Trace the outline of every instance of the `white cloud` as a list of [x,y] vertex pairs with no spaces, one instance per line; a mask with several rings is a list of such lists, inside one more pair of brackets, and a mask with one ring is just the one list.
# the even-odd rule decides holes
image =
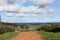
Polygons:
[[27,13],[32,12],[37,10],[37,7],[33,6],[30,6],[28,7],[24,7],[20,8],[20,12],[24,12],[22,13],[29,12]]
[[0,6],[0,10],[1,12],[5,10],[4,9],[3,6]]
[[20,6],[18,5],[2,5],[4,6],[0,6],[0,12],[6,12],[4,11],[8,12],[6,11],[14,12],[19,10],[20,8]]
[[[4,2],[4,0],[1,0],[3,5],[2,6],[0,6],[0,11],[6,11],[7,12],[8,11],[12,12],[13,11],[14,12],[15,11],[19,12],[17,13],[17,16],[22,17],[26,15],[24,13],[32,13],[33,14],[33,16],[38,16],[38,14],[47,16],[47,14],[46,13],[50,12],[53,13],[55,10],[51,8],[47,8],[47,7],[40,8],[35,6],[22,7],[21,5],[15,4],[14,5],[8,5],[8,4],[6,4],[6,2]],[[46,4],[49,4],[54,2],[54,0],[29,0],[32,1],[35,5],[46,5]],[[7,13],[7,16],[10,17],[12,16],[12,13]],[[21,0],[22,3],[24,3],[27,2],[27,0]],[[15,0],[15,2],[18,0]],[[5,1],[6,1],[6,0]],[[13,0],[14,1],[14,0]],[[0,2],[1,3],[1,2]],[[4,3],[3,2],[4,2]],[[4,4],[5,3],[5,4]]]
[[36,14],[32,14],[33,17],[38,17],[40,15]]
[[[21,7],[20,11],[17,13],[23,13],[21,14],[28,13],[32,13],[34,15],[31,15],[35,17],[36,15],[36,17],[40,15],[44,16],[45,17],[49,17],[53,15],[49,13],[54,13],[55,11],[55,9],[51,8],[43,7],[45,8],[39,8],[35,6],[30,6],[28,7]],[[24,15],[18,14],[18,16],[22,16]]]
[[17,4],[13,4],[11,5],[7,3],[10,3],[6,0],[0,0],[0,12],[9,11],[17,11],[20,7],[17,3],[18,0],[10,0],[11,2],[15,2]]
[[27,0],[21,0],[22,5],[23,4],[27,2]]
[[40,8],[36,11],[38,11],[38,13],[43,13],[43,14],[47,12],[45,8]]
[[51,8],[50,10],[49,8],[49,12],[55,12],[55,10]]
[[6,0],[0,0],[0,5],[4,5],[8,2]]
[[6,5],[5,7],[4,5],[4,10],[7,11],[15,11],[19,10],[19,6],[17,5]]
[[54,2],[54,0],[31,0],[31,2],[32,2],[36,5],[43,5],[50,4]]
[[18,2],[18,0],[7,0],[7,3],[10,4],[14,4]]
[[[39,8],[38,10],[34,11],[33,15],[31,16],[37,17],[38,16],[42,16],[47,18],[48,16],[48,18],[53,17],[54,12],[55,14],[55,9],[51,8]],[[53,13],[53,14],[52,15],[52,13]]]
[[8,17],[12,17],[13,15],[13,13],[6,13],[4,14]]
[[36,14],[40,13],[44,14],[45,13],[51,12],[51,13],[55,12],[55,9],[51,8],[46,8],[48,7],[44,8],[46,7],[42,8],[41,8],[34,6],[29,6],[27,7],[21,7],[19,11],[21,13],[38,13]]
[[22,5],[23,4],[27,2],[28,1],[30,1],[36,5],[44,5],[51,4],[56,0],[21,0]]
[[0,0],[0,5],[5,5],[10,3],[14,4],[18,2],[18,0]]
[[[38,7],[35,7],[35,6],[29,6],[29,7],[20,7],[20,5],[16,4],[15,5],[8,5],[7,4],[2,6],[0,6],[1,9],[0,9],[0,11],[13,11],[14,12],[14,11],[20,11],[21,13],[30,12],[31,13],[31,12],[38,12],[39,11],[39,12],[44,12],[45,13],[46,11],[45,9],[40,8],[38,9]],[[35,2],[39,4],[48,4],[54,1],[53,0],[39,0],[37,1],[37,0],[30,0],[35,3]],[[22,2],[26,2],[27,0],[21,0]],[[53,11],[53,9],[50,9],[50,12],[52,12]],[[16,2],[17,0],[15,0]],[[2,1],[2,0],[1,0]],[[3,1],[4,1],[4,0]],[[6,1],[6,0],[5,0]],[[14,0],[13,1],[14,1]]]
[[15,15],[17,15],[17,17],[24,17],[26,15],[23,13],[19,13]]

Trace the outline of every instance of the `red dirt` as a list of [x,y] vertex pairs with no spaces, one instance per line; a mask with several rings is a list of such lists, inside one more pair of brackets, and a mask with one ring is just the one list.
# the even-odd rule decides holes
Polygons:
[[42,40],[41,34],[40,36],[37,32],[29,31],[31,32],[22,32],[20,33],[14,38],[11,40]]

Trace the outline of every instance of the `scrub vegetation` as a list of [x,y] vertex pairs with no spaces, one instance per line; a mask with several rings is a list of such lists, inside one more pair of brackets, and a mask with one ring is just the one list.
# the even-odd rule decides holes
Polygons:
[[25,32],[30,31],[36,31],[41,34],[43,35],[43,37],[47,38],[49,40],[60,40],[60,25],[58,24],[53,23],[49,24],[41,24],[43,25],[39,24],[28,24],[20,25],[13,23],[2,23],[1,21],[0,26],[0,40],[7,40],[14,36],[15,36],[20,32],[21,32],[25,31],[23,32],[27,31]]

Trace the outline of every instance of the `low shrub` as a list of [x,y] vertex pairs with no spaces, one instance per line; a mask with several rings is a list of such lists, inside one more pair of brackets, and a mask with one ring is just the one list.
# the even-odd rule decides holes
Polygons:
[[13,27],[6,27],[6,32],[14,32],[15,30],[15,28]]
[[41,26],[41,30],[47,31],[50,32],[56,32],[60,31],[60,29],[59,31],[60,27],[56,24],[48,24],[50,25],[45,25]]
[[2,34],[6,32],[14,32],[15,30],[15,28],[14,27],[10,27],[6,26],[8,27],[0,27],[0,34]]
[[0,27],[0,34],[6,33],[5,32],[5,31],[3,27]]

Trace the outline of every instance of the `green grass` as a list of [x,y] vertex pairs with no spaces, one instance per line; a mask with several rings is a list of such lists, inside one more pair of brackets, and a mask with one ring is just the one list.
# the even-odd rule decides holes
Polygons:
[[13,37],[17,35],[19,33],[17,32],[7,32],[9,33],[0,34],[0,40],[8,40]]
[[48,38],[48,40],[60,40],[60,32],[56,33],[50,32],[41,31],[38,33],[40,33],[44,36]]

